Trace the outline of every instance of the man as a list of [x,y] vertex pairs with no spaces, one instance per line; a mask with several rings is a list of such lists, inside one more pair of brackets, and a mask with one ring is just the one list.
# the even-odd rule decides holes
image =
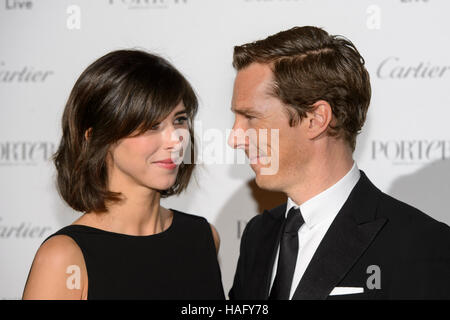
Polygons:
[[[234,48],[233,65],[237,71],[232,100],[232,110],[235,114],[235,122],[228,143],[235,148],[244,149],[256,174],[256,183],[260,188],[283,192],[289,197],[287,202],[252,218],[244,230],[234,282],[229,294],[230,299],[367,299],[450,298],[450,228],[408,205],[392,198],[375,187],[352,159],[357,136],[365,121],[371,94],[369,76],[361,56],[353,44],[345,38],[330,35],[317,27],[296,27],[261,40]],[[244,134],[252,130],[257,132],[278,130],[278,141]],[[269,174],[262,172],[269,167],[276,167],[276,172]]]

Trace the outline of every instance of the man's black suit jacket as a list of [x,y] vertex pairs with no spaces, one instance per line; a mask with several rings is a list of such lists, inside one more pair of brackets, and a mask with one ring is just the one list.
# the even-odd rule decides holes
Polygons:
[[[450,227],[433,219],[420,211],[383,193],[372,184],[362,170],[361,177],[325,235],[308,266],[294,294],[292,299],[450,299]],[[228,296],[233,300],[254,299],[268,299],[271,276],[286,208],[286,203],[252,218],[244,230],[241,241],[240,254],[233,284]],[[329,295],[335,287],[363,287],[364,292],[359,294]]]

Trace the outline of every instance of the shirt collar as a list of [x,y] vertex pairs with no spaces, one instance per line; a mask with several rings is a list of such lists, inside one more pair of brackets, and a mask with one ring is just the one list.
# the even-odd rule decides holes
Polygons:
[[289,197],[288,198],[285,216],[287,216],[288,211],[293,207],[300,208],[301,213],[307,227],[310,229],[318,223],[332,219],[335,217],[347,199],[352,190],[357,183],[360,177],[360,172],[355,161],[353,166],[345,176],[332,186],[315,196],[299,206]]

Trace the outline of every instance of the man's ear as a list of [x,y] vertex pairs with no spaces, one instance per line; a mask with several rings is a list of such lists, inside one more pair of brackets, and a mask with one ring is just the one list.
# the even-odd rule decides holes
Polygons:
[[309,139],[314,139],[319,136],[323,134],[327,129],[331,121],[333,116],[331,107],[328,101],[320,100],[313,104],[313,110],[307,114],[307,124],[308,128],[307,129]]

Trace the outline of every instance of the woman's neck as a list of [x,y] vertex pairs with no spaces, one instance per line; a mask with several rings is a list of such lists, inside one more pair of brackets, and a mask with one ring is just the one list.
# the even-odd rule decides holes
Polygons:
[[122,193],[122,201],[118,203],[107,204],[108,211],[103,213],[95,212],[90,212],[85,214],[73,224],[84,224],[101,229],[118,233],[133,235],[149,235],[159,233],[167,229],[171,222],[171,212],[160,206],[160,193],[156,190],[150,189],[144,186],[136,185],[126,186],[122,185],[120,189],[113,186],[109,187],[111,191]]

